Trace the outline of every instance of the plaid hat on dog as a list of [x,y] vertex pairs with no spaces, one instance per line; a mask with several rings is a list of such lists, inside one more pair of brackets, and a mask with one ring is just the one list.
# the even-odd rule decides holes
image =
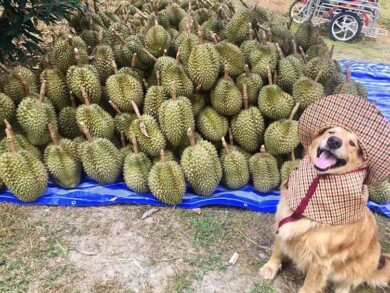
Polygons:
[[356,134],[366,157],[368,168],[368,175],[365,183],[370,184],[383,181],[390,176],[390,124],[375,105],[371,102],[360,97],[346,94],[326,96],[312,104],[304,111],[299,120],[298,127],[298,132],[300,140],[304,147],[308,148],[312,141],[321,131],[334,126],[341,126],[351,131]]

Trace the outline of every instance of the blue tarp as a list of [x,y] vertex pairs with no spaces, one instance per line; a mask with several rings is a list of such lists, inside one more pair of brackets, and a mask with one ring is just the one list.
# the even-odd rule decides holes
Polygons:
[[[19,204],[48,205],[82,206],[103,205],[122,203],[133,204],[164,205],[153,197],[151,194],[138,194],[129,190],[123,180],[116,183],[102,186],[87,178],[83,178],[81,182],[75,189],[68,190],[61,188],[50,182],[43,196],[31,203],[25,203],[20,201],[7,190],[0,194],[0,202],[9,202]],[[188,189],[182,203],[176,207],[183,208],[195,208],[208,205],[217,205],[232,206],[262,212],[275,212],[279,199],[279,191],[275,190],[266,194],[259,193],[249,185],[239,190],[230,190],[220,185],[211,197],[207,197],[197,196]],[[344,60],[339,61],[344,68],[346,63],[350,65],[353,79],[363,82],[367,88],[369,93],[369,99],[377,105],[388,120],[390,120],[390,65]],[[390,218],[390,203],[386,205],[378,205],[369,201],[368,206],[374,211]]]

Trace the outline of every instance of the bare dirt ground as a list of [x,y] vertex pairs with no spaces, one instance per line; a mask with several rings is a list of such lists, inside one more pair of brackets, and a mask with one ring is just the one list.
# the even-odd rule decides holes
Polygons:
[[[274,239],[273,228],[274,215],[257,213],[245,210],[219,207],[207,207],[197,211],[163,208],[142,221],[142,214],[153,207],[120,205],[99,207],[76,208],[68,207],[22,206],[0,203],[0,293],[28,292],[33,293],[70,292],[112,293],[121,292],[204,292],[287,293],[296,292],[304,277],[291,264],[287,265],[272,284],[262,281],[257,271],[269,259]],[[377,62],[390,62],[389,38],[380,38],[375,41],[366,39],[350,45],[337,43],[335,58],[361,59]],[[384,252],[390,253],[390,220],[376,215],[380,231],[380,237]],[[269,7],[271,11],[286,15],[291,1],[270,1],[260,0],[259,4]],[[385,292],[360,287],[355,293]],[[236,251],[238,258],[236,265],[229,265],[229,260]]]

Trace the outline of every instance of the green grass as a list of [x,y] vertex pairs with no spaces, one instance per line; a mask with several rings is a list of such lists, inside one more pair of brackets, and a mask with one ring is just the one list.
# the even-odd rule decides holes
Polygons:
[[252,289],[248,292],[246,293],[275,293],[275,291],[269,283],[264,281],[260,284],[258,283],[254,284],[254,288]]

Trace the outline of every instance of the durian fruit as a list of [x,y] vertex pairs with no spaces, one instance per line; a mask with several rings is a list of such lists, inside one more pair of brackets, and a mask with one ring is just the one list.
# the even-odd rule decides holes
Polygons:
[[114,70],[112,64],[114,60],[114,55],[113,51],[110,46],[106,45],[103,44],[103,32],[101,29],[99,32],[99,37],[98,46],[95,47],[93,53],[94,56],[92,64],[96,69],[98,73],[100,79],[100,83],[103,85],[105,84],[107,79],[113,74],[114,74]]
[[47,83],[46,90],[46,95],[47,99],[51,101],[57,111],[61,111],[62,109],[71,105],[70,101],[68,97],[69,91],[67,84],[65,75],[57,69],[46,69],[42,71],[40,77],[41,81],[45,79]]
[[106,91],[109,98],[111,100],[116,104],[121,111],[131,112],[133,111],[132,102],[134,102],[138,107],[142,105],[143,99],[143,88],[141,82],[132,76],[127,74],[118,74],[115,63],[114,61],[114,68],[115,74],[110,76],[107,80],[106,85]]
[[201,141],[196,144],[194,138],[192,130],[190,128],[187,134],[191,145],[185,149],[181,157],[180,164],[187,182],[196,194],[204,196],[210,196],[216,189],[222,177],[222,167],[215,147],[209,141]]
[[292,110],[294,106],[294,101],[292,96],[285,92],[277,85],[273,83],[271,71],[268,66],[268,75],[269,85],[263,87],[259,94],[258,100],[258,104],[260,111],[263,115],[272,119],[276,120],[288,117]]
[[219,142],[221,137],[224,137],[228,131],[228,119],[222,115],[217,112],[214,108],[208,106],[201,111],[197,117],[196,122],[197,129],[204,138],[212,142]]
[[325,96],[331,95],[335,93],[336,88],[341,84],[341,85],[345,83],[346,79],[346,77],[340,72],[335,72],[327,81],[324,86]]
[[42,162],[37,159],[33,154],[25,150],[18,150],[15,145],[13,135],[9,128],[6,128],[7,138],[9,145],[10,151],[0,155],[0,179],[17,198],[23,201],[28,202],[34,201],[41,196],[44,192],[48,182],[48,174],[46,169]]
[[321,78],[322,70],[321,69],[314,80],[306,77],[302,77],[295,82],[293,88],[293,97],[295,102],[300,104],[300,107],[303,109],[307,108],[310,104],[316,101],[325,96],[324,87],[317,81]]
[[55,110],[51,102],[45,99],[46,85],[46,80],[43,80],[42,82],[40,94],[38,100],[34,97],[28,97],[23,100],[19,105],[17,109],[17,118],[18,122],[23,130],[26,134],[28,140],[34,145],[44,145],[50,142],[50,135],[47,129],[47,125],[51,123],[54,129],[58,130],[56,114]]
[[278,75],[277,85],[281,87],[285,91],[292,94],[293,88],[294,83],[299,79],[303,72],[303,63],[293,55],[291,55],[285,58],[282,53],[280,48],[277,44],[277,51],[280,59],[277,66],[277,77]]
[[183,143],[186,138],[188,128],[195,128],[195,123],[194,116],[193,116],[191,103],[187,97],[181,96],[177,97],[176,86],[174,82],[171,87],[171,96],[172,98],[162,103],[158,111],[158,119],[160,127],[162,132],[170,143],[174,146],[178,146]]
[[158,71],[161,73],[163,70],[171,65],[175,64],[177,61],[176,59],[172,57],[167,55],[168,53],[168,52],[165,48],[163,55],[164,56],[159,57],[154,64],[153,68],[155,73],[156,72]]
[[181,61],[184,66],[188,66],[188,61],[193,48],[197,46],[198,42],[198,37],[197,39],[196,35],[192,34],[192,23],[187,23],[187,30],[183,32],[182,31],[176,39],[174,45],[177,52],[180,48],[181,56]]
[[310,46],[317,44],[316,43],[316,29],[311,20],[305,22],[300,24],[296,32],[295,33],[295,39],[297,43],[297,45],[302,47],[305,52]]
[[[173,152],[169,150],[165,150],[164,153],[164,160],[167,161],[177,161],[177,160]],[[155,164],[161,160],[161,156],[160,155],[158,156],[153,157],[153,164]]]
[[137,68],[137,53],[134,53],[132,58],[131,65],[130,67],[123,67],[118,70],[118,73],[121,74],[127,74],[135,78],[140,81],[142,81],[144,77],[144,72],[138,69]]
[[110,24],[109,28],[105,31],[108,39],[112,46],[118,45],[120,44],[120,40],[119,39],[116,35],[120,35],[123,39],[126,39],[132,36],[134,33],[131,27],[131,26],[126,25],[119,22],[115,22]]
[[112,107],[116,112],[116,116],[114,117],[114,121],[115,131],[120,134],[123,132],[129,139],[131,138],[128,136],[130,127],[133,121],[137,118],[135,114],[133,113],[122,112],[117,106],[117,105],[110,100],[109,102]]
[[83,123],[88,129],[91,133],[93,137],[97,137],[102,138],[111,139],[113,135],[114,131],[114,121],[112,117],[104,110],[100,106],[96,104],[91,104],[87,93],[83,86],[81,89],[85,104],[81,105],[77,108],[76,115],[76,120],[79,125]]
[[263,82],[261,77],[257,74],[254,73],[249,70],[249,66],[245,63],[245,73],[244,73],[237,77],[236,82],[237,87],[242,93],[243,89],[243,84],[246,84],[247,88],[248,98],[248,103],[251,105],[257,105],[258,101],[258,96],[260,91],[263,86]]
[[152,54],[157,57],[162,56],[164,52],[164,49],[168,49],[171,45],[171,38],[168,32],[160,25],[158,23],[157,19],[155,19],[155,25],[150,28],[149,29],[146,33],[144,40],[146,47],[150,52]]
[[48,123],[48,128],[52,139],[52,143],[47,146],[44,152],[44,163],[48,171],[50,177],[55,183],[64,188],[73,188],[77,186],[80,180],[81,174],[81,164],[78,159],[77,152],[74,144],[71,140],[67,139],[58,139],[57,134],[54,128]]
[[224,72],[224,77],[218,80],[218,81],[212,89],[210,95],[210,100],[213,107],[218,113],[227,116],[232,116],[237,114],[240,110],[242,105],[242,101],[240,92],[235,84],[229,75],[229,69],[227,65],[225,65]]
[[127,155],[124,162],[123,170],[123,174],[126,185],[133,191],[141,194],[149,192],[148,179],[150,171],[152,167],[152,163],[146,154],[138,151],[138,146],[137,141],[134,135],[132,137],[132,141],[134,152]]
[[176,62],[163,68],[161,74],[161,84],[166,94],[169,94],[171,87],[172,83],[175,83],[176,87],[177,95],[182,96],[188,96],[192,94],[194,89],[193,84],[189,77],[187,75],[183,67],[180,63],[180,49],[179,49],[176,56]]
[[[229,143],[226,147],[230,150],[228,151],[237,151],[243,155],[247,161],[249,160],[252,155],[253,154],[245,150],[239,146],[234,144],[234,136],[233,136],[231,128],[228,129],[229,139]],[[225,153],[224,148],[222,148],[220,152],[220,154],[221,160]]]
[[86,29],[82,31],[79,36],[85,43],[88,48],[95,48],[98,44],[99,40],[98,42],[99,37],[98,36],[98,32],[94,30],[90,29]]
[[277,61],[277,53],[275,47],[271,42],[266,44],[257,44],[251,49],[249,58],[249,63],[251,67],[253,72],[259,75],[262,79],[266,79],[268,75],[268,66],[272,71],[276,69]]
[[151,116],[155,119],[158,120],[158,110],[163,102],[168,99],[162,86],[161,87],[160,78],[160,72],[158,69],[156,72],[156,81],[157,85],[154,85],[148,88],[145,97],[143,107],[143,113]]
[[250,12],[246,9],[236,12],[234,15],[226,25],[226,34],[227,38],[231,43],[240,44],[246,40],[247,38],[247,29],[248,23],[252,23],[252,16]]
[[374,184],[368,186],[369,194],[369,199],[373,201],[378,204],[387,204],[390,200],[390,182],[387,180],[382,182]]
[[222,183],[226,186],[231,189],[240,189],[248,183],[250,175],[249,170],[248,162],[244,155],[239,152],[240,151],[234,150],[229,150],[229,149],[224,138],[222,138],[222,143],[225,154],[221,157],[221,161],[223,173]]
[[14,118],[16,109],[15,110],[15,105],[12,99],[5,94],[0,92],[0,123],[2,123],[5,119],[10,120],[11,120]]
[[94,103],[99,103],[102,95],[102,89],[100,83],[99,77],[96,68],[90,65],[83,66],[83,64],[81,61],[79,49],[75,48],[74,53],[77,64],[70,67],[67,71],[66,77],[69,88],[79,100],[83,102],[83,99],[81,91],[81,86],[85,89],[91,102]]
[[123,131],[121,131],[120,134],[120,138],[121,146],[119,149],[119,150],[121,157],[123,163],[124,161],[128,154],[133,153],[133,148],[131,145],[127,145],[126,140],[125,132]]
[[279,185],[280,179],[280,175],[278,167],[277,160],[270,154],[265,151],[264,145],[260,148],[260,152],[255,154],[250,158],[249,163],[249,167],[253,180],[253,185],[256,190],[260,192],[265,193],[275,188]]
[[299,145],[298,128],[298,121],[292,119],[297,111],[299,107],[299,103],[297,103],[291,113],[289,119],[282,119],[274,122],[269,125],[265,132],[264,137],[265,145],[269,153],[273,155],[277,155],[286,154],[291,152]]
[[198,116],[198,115],[203,108],[204,110],[204,108],[206,104],[206,100],[207,98],[205,94],[201,92],[201,87],[199,84],[195,89],[194,93],[193,93],[187,98],[190,100],[194,117]]
[[73,139],[81,134],[78,123],[77,122],[76,116],[77,110],[77,106],[76,99],[72,92],[70,92],[69,95],[72,106],[70,107],[66,107],[61,110],[58,115],[58,123],[59,133],[66,138]]
[[294,150],[291,154],[291,160],[283,162],[283,164],[280,169],[281,182],[283,183],[285,181],[289,178],[290,173],[296,169],[297,168],[300,161],[300,160],[295,158],[295,155]]
[[264,120],[262,115],[257,107],[253,106],[249,107],[248,104],[247,88],[245,83],[243,86],[243,93],[242,97],[243,99],[244,109],[238,114],[234,116],[231,122],[231,126],[232,132],[236,140],[241,147],[245,150],[249,152],[254,152],[260,147],[260,143],[263,139],[264,127]]
[[155,163],[150,172],[148,178],[148,184],[152,195],[162,202],[168,204],[173,205],[181,203],[183,199],[186,189],[184,175],[178,163],[174,161],[166,161],[165,158],[164,150],[161,150],[160,155],[161,157],[160,162]]
[[139,144],[140,149],[144,152],[152,156],[158,155],[161,149],[165,149],[166,145],[166,141],[164,135],[163,135],[157,122],[153,117],[147,114],[141,115],[138,108],[136,104],[132,100],[133,107],[137,117],[132,123],[130,127],[129,135],[134,134]]
[[169,21],[171,25],[177,28],[178,27],[181,20],[185,15],[185,11],[179,5],[175,3],[173,3],[167,7],[167,13]]
[[318,25],[317,27],[315,27],[316,42],[315,44],[310,46],[306,51],[306,54],[308,58],[308,60],[310,60],[316,57],[323,55],[328,49],[327,45],[324,43],[320,36],[320,29]]
[[122,170],[122,158],[119,151],[112,142],[105,138],[93,138],[87,127],[84,123],[80,123],[81,130],[87,139],[87,141],[81,142],[78,148],[78,153],[83,166],[84,170],[89,177],[101,184],[107,184],[115,182]]
[[351,80],[351,71],[350,66],[348,63],[346,66],[346,78],[344,83],[337,86],[334,91],[334,94],[347,94],[356,95],[366,99],[368,98],[368,93],[366,87],[362,83]]
[[313,81],[318,74],[320,70],[322,70],[322,74],[319,80],[319,83],[323,84],[323,85],[327,83],[327,82],[332,76],[338,70],[334,61],[326,54],[323,56],[316,57],[307,62],[304,67],[304,72],[303,70],[304,75],[313,79]]
[[276,45],[282,47],[284,53],[288,54],[291,50],[291,41],[294,37],[294,36],[290,29],[283,25],[277,24],[271,24],[270,27],[271,41]]
[[[7,75],[5,78],[3,85],[3,90],[4,94],[11,98],[16,105],[18,105],[24,97],[37,93],[38,91],[36,78],[32,71],[26,68],[21,66],[17,66],[11,70],[1,63],[0,62],[0,67]],[[25,93],[27,89],[28,93]]]
[[211,89],[218,77],[220,69],[220,58],[218,53],[213,45],[208,43],[203,43],[202,31],[198,31],[198,45],[192,49],[188,62],[188,72],[190,77],[194,84],[201,85],[202,89],[206,91]]
[[243,42],[240,46],[241,51],[243,52],[246,64],[250,63],[251,59],[251,53],[254,48],[259,45],[259,42],[255,39],[254,38],[254,31],[252,25],[252,23],[248,23],[248,30],[247,35],[248,33],[248,39]]

